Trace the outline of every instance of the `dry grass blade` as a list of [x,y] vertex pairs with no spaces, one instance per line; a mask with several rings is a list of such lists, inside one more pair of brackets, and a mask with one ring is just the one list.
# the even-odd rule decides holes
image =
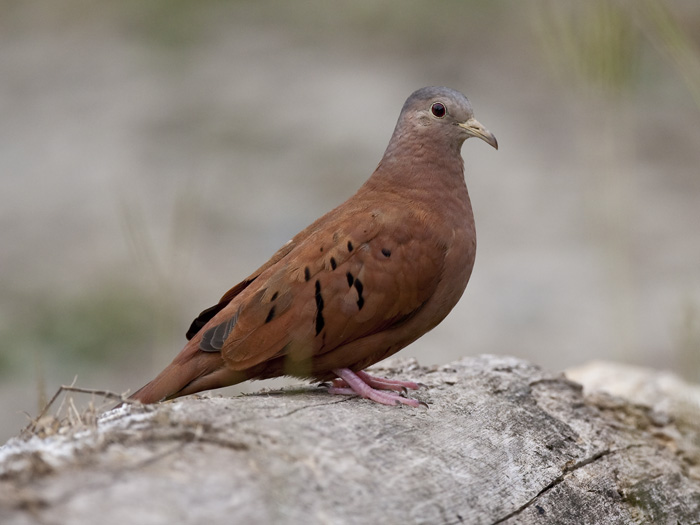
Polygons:
[[634,3],[636,18],[644,33],[656,48],[673,63],[689,90],[696,104],[700,109],[700,51],[688,31],[684,28],[677,15],[673,12],[667,3],[656,0],[648,0],[644,2]]
[[[20,436],[25,437],[37,433],[41,424],[45,419],[50,409],[62,393],[69,392],[84,394],[89,394],[107,399],[130,404],[135,403],[127,397],[129,392],[119,394],[108,390],[77,387],[73,384],[60,386],[36,418],[35,418],[21,431]],[[71,409],[69,416],[70,425],[78,424],[82,424],[83,419],[72,398],[69,401]],[[96,412],[96,407],[91,403],[88,411]],[[57,415],[61,412],[65,399],[64,399],[58,409]],[[88,420],[95,420],[91,416]]]

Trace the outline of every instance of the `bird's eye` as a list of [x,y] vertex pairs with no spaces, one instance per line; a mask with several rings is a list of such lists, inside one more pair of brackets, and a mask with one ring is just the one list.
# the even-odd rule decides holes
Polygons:
[[438,102],[434,102],[431,107],[431,111],[434,116],[438,118],[443,118],[446,114],[446,109],[445,107],[442,103]]

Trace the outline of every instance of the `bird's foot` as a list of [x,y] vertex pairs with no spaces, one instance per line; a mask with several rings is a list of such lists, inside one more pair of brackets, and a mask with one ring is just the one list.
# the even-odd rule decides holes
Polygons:
[[394,380],[372,376],[366,372],[360,371],[356,373],[347,368],[332,370],[338,377],[327,390],[330,394],[351,395],[359,395],[364,398],[370,399],[381,404],[390,405],[404,404],[415,407],[424,404],[414,399],[403,397],[397,391],[407,392],[408,389],[418,389],[421,385],[413,382]]
[[[368,385],[373,388],[381,390],[387,390],[400,391],[406,393],[410,390],[416,390],[425,385],[409,381],[395,380],[382,377],[373,376],[363,371],[359,371],[354,373]],[[333,381],[333,387],[346,388],[350,387],[348,384],[343,378],[338,378]]]

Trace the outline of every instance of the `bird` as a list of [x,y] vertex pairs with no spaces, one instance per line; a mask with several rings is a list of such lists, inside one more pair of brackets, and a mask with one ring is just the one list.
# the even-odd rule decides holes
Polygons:
[[476,232],[469,194],[466,186],[461,148],[466,138],[477,137],[498,150],[497,138],[475,119],[468,97],[450,88],[430,86],[414,91],[404,103],[388,145],[375,171],[353,196],[309,225],[280,248],[268,261],[225,293],[217,304],[201,312],[186,333],[188,343],[162,372],[128,399],[148,404],[257,379],[290,376],[325,383],[330,394],[355,395],[385,405],[419,406],[419,401],[407,396],[408,391],[420,388],[418,383],[372,376],[363,370],[395,353],[437,326],[460,300],[472,273],[476,250]]

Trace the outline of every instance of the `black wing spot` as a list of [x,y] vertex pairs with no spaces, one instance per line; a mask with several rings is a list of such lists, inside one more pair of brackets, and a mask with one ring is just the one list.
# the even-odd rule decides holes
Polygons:
[[332,270],[335,270],[337,268],[337,264],[335,258],[331,257],[330,260],[330,262]]
[[363,292],[363,287],[362,283],[359,279],[355,279],[354,284],[358,294],[358,299],[357,301],[358,309],[361,310],[365,302],[362,294]]
[[325,321],[323,317],[322,312],[324,307],[324,303],[323,298],[321,292],[321,285],[319,280],[316,280],[315,287],[315,298],[317,309],[316,318],[315,323],[316,335],[319,335],[325,325]]
[[268,314],[265,320],[265,324],[269,323],[275,316],[275,306],[271,306],[273,307],[270,309]]
[[389,257],[391,256],[391,250],[390,250],[386,248],[382,248],[382,250],[381,251],[384,256],[388,258]]
[[305,281],[309,281],[311,276],[309,267],[305,267],[304,272]]
[[278,292],[274,292],[274,293],[271,298],[271,301],[275,301],[277,298],[279,294]]
[[[192,323],[186,334],[187,340],[191,340],[216,314],[228,305],[233,297],[232,298],[221,302],[201,312]],[[234,296],[238,294],[257,278],[257,276],[250,279],[243,281],[234,287],[235,292]]]
[[353,242],[349,241],[347,243],[347,248],[349,252],[352,252],[354,248],[352,243]]
[[198,331],[204,326],[222,309],[226,306],[226,303],[219,303],[201,312],[193,322],[187,332],[186,336],[187,340],[191,340]]
[[354,276],[349,272],[347,272],[346,275],[348,283],[348,286],[351,287],[353,286],[354,278]]

